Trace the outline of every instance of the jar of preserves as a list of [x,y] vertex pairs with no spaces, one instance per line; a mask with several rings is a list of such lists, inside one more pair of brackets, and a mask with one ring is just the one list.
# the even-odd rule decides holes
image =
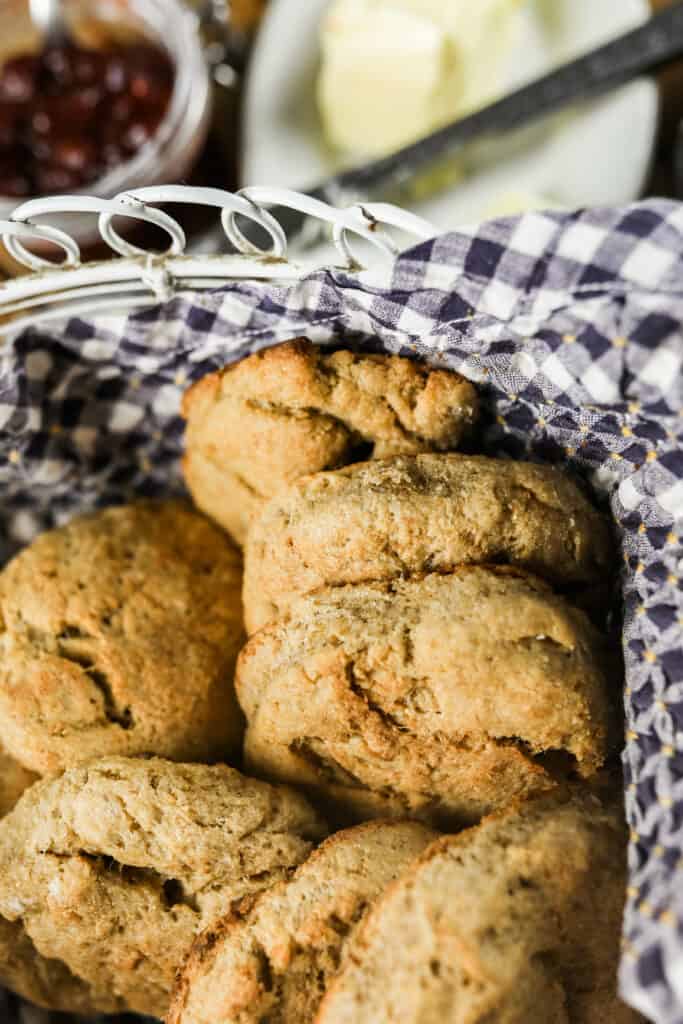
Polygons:
[[[6,217],[24,199],[61,193],[96,195],[108,199],[127,189],[182,180],[189,173],[205,141],[210,123],[211,83],[202,48],[197,15],[180,0],[65,0],[65,12],[73,36],[66,45],[43,48],[31,24],[26,0],[7,0],[3,7],[0,49],[0,217]],[[98,237],[94,217],[71,213],[61,226],[84,245]]]

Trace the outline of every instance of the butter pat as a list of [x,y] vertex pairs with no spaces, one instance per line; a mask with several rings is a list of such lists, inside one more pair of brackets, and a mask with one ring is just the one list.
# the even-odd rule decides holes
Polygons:
[[408,144],[488,99],[496,90],[500,55],[509,41],[510,15],[523,0],[333,0],[321,27],[321,66],[316,90],[325,138],[334,149],[357,157],[381,155]]
[[446,91],[459,95],[462,89],[457,55],[446,33],[433,21],[414,12],[371,0],[344,0],[334,4],[325,20],[322,32],[322,63],[318,86],[318,97],[326,138],[336,148],[362,154],[375,155],[390,151],[424,133],[425,125],[432,125],[447,105]]

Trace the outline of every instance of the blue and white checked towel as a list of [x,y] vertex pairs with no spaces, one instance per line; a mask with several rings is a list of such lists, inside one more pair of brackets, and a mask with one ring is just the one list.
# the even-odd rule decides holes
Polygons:
[[[178,465],[183,429],[178,413],[180,395],[189,382],[254,350],[302,333],[320,344],[344,342],[419,357],[457,370],[479,384],[487,407],[484,448],[569,463],[585,474],[611,509],[620,539],[623,565],[626,742],[623,756],[630,837],[630,873],[620,980],[624,998],[658,1024],[683,1024],[683,205],[650,200],[624,209],[537,213],[490,222],[420,244],[398,258],[389,288],[341,271],[321,271],[294,285],[238,283],[131,315],[125,322],[69,320],[56,331],[27,330],[0,353],[0,556],[5,557],[43,527],[98,504],[181,489]],[[2,1021],[48,1019],[23,1010],[9,996]]]

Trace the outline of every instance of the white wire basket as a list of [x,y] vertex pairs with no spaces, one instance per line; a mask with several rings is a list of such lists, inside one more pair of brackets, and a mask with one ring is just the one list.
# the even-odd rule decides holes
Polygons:
[[[288,240],[284,230],[269,209],[275,206],[295,211],[328,226],[341,268],[362,271],[364,264],[351,247],[354,237],[390,261],[400,251],[392,230],[419,240],[434,236],[436,228],[426,220],[387,203],[369,203],[337,208],[295,191],[268,187],[249,187],[234,193],[214,188],[167,185],[127,191],[110,200],[78,195],[31,199],[16,208],[8,219],[0,219],[0,239],[13,259],[32,272],[0,283],[0,321],[13,331],[49,318],[128,310],[166,300],[177,294],[217,287],[233,279],[295,280],[321,265],[308,260],[288,258]],[[182,226],[160,205],[179,204],[215,208],[227,243],[233,251],[211,255],[194,255],[187,252],[187,240]],[[63,223],[64,214],[94,215],[101,239],[113,251],[113,259],[83,262],[78,242],[66,231],[49,223],[51,218]],[[165,252],[153,252],[125,240],[112,224],[119,217],[158,227],[167,233],[170,242]],[[240,217],[259,227],[270,240],[263,249],[245,236],[238,223]],[[26,241],[40,244],[51,243],[64,253],[60,264],[26,248]]]

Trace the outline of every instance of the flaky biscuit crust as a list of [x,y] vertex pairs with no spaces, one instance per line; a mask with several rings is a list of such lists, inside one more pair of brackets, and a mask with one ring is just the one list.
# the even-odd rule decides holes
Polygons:
[[324,990],[338,968],[344,945],[381,892],[394,881],[437,835],[433,830],[412,822],[372,822],[336,833],[314,851],[289,879],[263,893],[245,915],[231,914],[199,936],[179,977],[166,1024],[259,1024],[263,1019],[311,1024]]
[[105,753],[128,755],[147,753],[188,761],[226,760],[239,749],[243,725],[233,688],[234,663],[243,640],[240,555],[222,531],[183,501],[141,502],[103,510],[41,535],[9,563],[0,576],[0,740],[14,758],[41,775]]
[[343,966],[322,1002],[315,1024],[454,1024],[458,1022],[508,1024],[636,1024],[641,1018],[617,998],[617,969],[626,872],[625,855],[626,838],[620,797],[606,804],[589,793],[570,798],[546,797],[513,807],[456,836],[437,840],[380,898],[346,946]]
[[37,782],[0,823],[0,981],[33,1001],[52,1009],[82,1012],[114,1012],[127,1009],[160,1017],[166,1012],[174,974],[196,934],[231,907],[249,902],[263,889],[284,878],[309,854],[314,842],[326,833],[322,822],[303,797],[290,790],[249,779],[229,767],[179,764],[163,760],[111,757],[79,765],[56,778]]
[[250,633],[284,612],[296,596],[326,586],[394,578],[433,571],[448,572],[459,564],[497,562],[520,566],[556,584],[589,585],[609,577],[612,550],[606,522],[568,476],[556,467],[460,454],[425,454],[353,465],[303,478],[268,503],[252,526],[245,550],[244,604],[246,625]]
[[184,395],[183,410],[187,423],[184,469],[186,481],[197,505],[243,544],[250,524],[264,502],[303,475],[370,458],[384,458],[400,454],[456,449],[479,415],[475,388],[455,372],[433,369],[403,357],[357,353],[346,350],[330,352],[300,338],[267,349],[201,379]]
[[588,777],[602,765],[618,733],[609,683],[601,666],[603,639],[580,611],[571,607],[534,576],[504,567],[464,566],[451,574],[323,589],[294,601],[288,614],[253,635],[240,655],[236,677],[237,694],[247,719],[245,760],[258,775],[306,786],[349,813],[351,821],[373,816],[414,816],[448,826],[474,822],[493,809],[552,784],[556,768],[569,767]]

